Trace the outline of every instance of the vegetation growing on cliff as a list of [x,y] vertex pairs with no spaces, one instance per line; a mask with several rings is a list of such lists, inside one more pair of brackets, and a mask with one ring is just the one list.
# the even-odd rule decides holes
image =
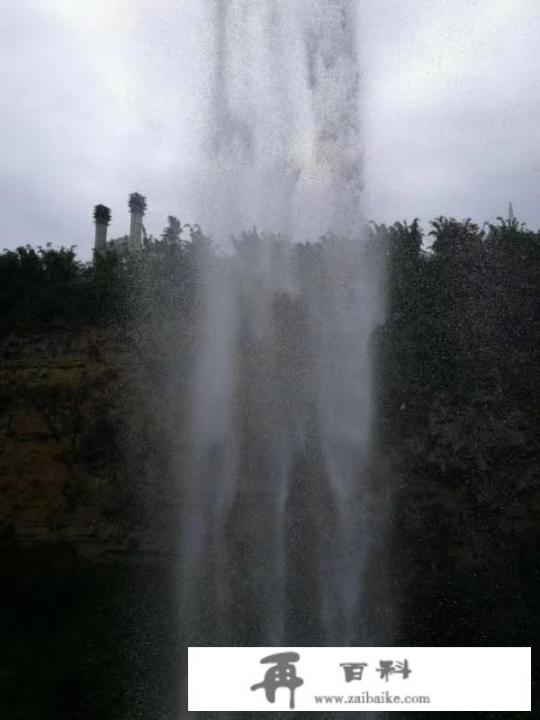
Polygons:
[[[417,445],[413,453],[427,457],[444,475],[472,462],[480,479],[500,467],[506,448],[518,446],[529,421],[537,420],[533,389],[539,386],[537,355],[539,335],[540,236],[513,219],[481,228],[472,222],[439,217],[424,230],[418,222],[368,226],[370,256],[385,259],[386,318],[373,336],[378,404],[378,437],[382,443],[393,443],[399,439]],[[178,221],[167,228],[160,240],[148,240],[140,253],[121,255],[114,252],[99,253],[92,264],[78,261],[73,247],[60,249],[23,247],[0,254],[0,333],[58,324],[79,326],[108,323],[160,324],[165,318],[196,322],[192,311],[197,302],[198,270],[202,256],[219,263],[218,254],[197,226],[189,229],[189,239],[184,239],[185,230]],[[326,236],[317,243],[297,245],[296,261],[305,273],[316,272],[317,262],[332,239]],[[487,427],[493,445],[488,450],[482,435]],[[246,238],[236,245],[236,252],[246,252]]]
[[[410,468],[420,466],[448,483],[465,478],[476,494],[493,498],[508,491],[507,475],[518,472],[526,485],[540,450],[535,430],[540,420],[536,399],[540,393],[539,331],[540,235],[512,219],[481,227],[471,221],[440,217],[423,229],[418,221],[369,226],[367,261],[384,262],[385,319],[372,336],[376,392],[376,438],[380,447],[405,452]],[[148,239],[142,251],[135,254],[99,253],[92,264],[78,261],[73,248],[20,248],[0,254],[0,333],[21,332],[34,328],[110,325],[144,327],[152,333],[167,333],[166,323],[183,328],[160,347],[173,347],[177,355],[189,353],[197,331],[198,273],[201,262],[221,263],[223,259],[198,227],[183,226],[173,217],[160,240]],[[329,235],[316,243],[295,245],[295,260],[304,276],[319,272],[333,239]],[[302,310],[296,300],[275,298],[285,328]],[[250,244],[259,241],[256,234],[247,234],[235,244],[235,253],[248,253]]]
[[[540,450],[534,430],[540,419],[536,399],[540,388],[539,331],[540,235],[512,219],[481,227],[471,221],[440,217],[423,230],[419,222],[368,226],[368,258],[385,259],[385,319],[372,336],[377,404],[376,438],[381,447],[402,449],[411,468],[419,463],[448,482],[463,476],[487,497],[505,492],[507,474],[519,472],[525,484]],[[0,254],[0,330],[3,334],[53,326],[134,325],[162,330],[167,320],[184,328],[174,350],[181,353],[195,339],[199,262],[221,262],[219,255],[197,226],[185,229],[175,220],[158,240],[148,240],[140,254],[99,253],[92,264],[77,261],[74,248],[20,248]],[[327,236],[316,243],[297,245],[295,259],[304,274],[316,272],[332,239]],[[289,314],[301,312],[301,307],[276,297],[285,326]],[[247,235],[235,245],[237,253],[246,253],[258,237]]]
[[[172,445],[180,463],[186,431],[183,417],[190,355],[197,338],[200,262],[226,262],[196,227],[187,241],[176,226],[135,255],[101,254],[92,265],[78,261],[73,249],[23,248],[0,255],[0,350],[4,360],[0,377],[0,447],[4,452],[2,466],[4,553],[9,558],[4,616],[22,618],[7,635],[10,658],[1,662],[17,670],[5,680],[6,708],[20,707],[20,696],[30,696],[29,707],[42,707],[48,687],[46,648],[53,638],[81,630],[73,607],[88,614],[82,637],[93,637],[97,626],[101,633],[70,675],[71,646],[56,652],[57,685],[65,689],[66,717],[99,717],[99,708],[130,708],[146,701],[147,687],[135,694],[124,675],[152,666],[147,633],[161,638],[163,668],[180,652],[161,621],[157,630],[139,608],[137,582],[78,565],[71,546],[104,544],[118,553],[159,552],[174,546],[178,468],[170,459]],[[540,235],[512,220],[485,227],[440,217],[424,229],[419,222],[369,226],[368,257],[376,264],[384,260],[385,317],[372,337],[376,411],[374,454],[368,480],[374,489],[368,513],[389,517],[389,542],[370,547],[371,561],[365,580],[372,598],[374,617],[366,620],[362,642],[388,644],[382,609],[393,607],[397,618],[391,630],[395,645],[530,644],[536,621],[534,585],[540,569],[534,557],[539,461],[540,329]],[[280,364],[284,369],[283,392],[292,407],[310,386],[305,339],[306,316],[299,299],[281,292],[272,307],[278,318]],[[22,552],[11,526],[34,528],[46,518],[48,536],[70,545],[68,579],[60,583],[49,569],[34,580],[36,559]],[[250,403],[257,402],[257,381],[272,363],[248,332],[242,337],[241,382],[243,433],[256,454],[264,439],[250,421]],[[295,247],[295,258],[305,274],[319,272],[332,237]],[[322,475],[317,451],[298,462],[298,504]],[[117,676],[108,683],[101,666],[115,656],[106,638],[108,628],[129,638],[118,645]],[[33,633],[19,634],[27,613],[38,626],[45,650],[35,653]],[[81,601],[96,572],[95,612]],[[141,584],[148,597],[155,597],[153,567]],[[236,243],[236,253],[248,253],[256,233]],[[28,590],[11,579],[22,569],[28,576]],[[65,607],[67,616],[50,625],[49,615]],[[267,417],[261,432],[270,432],[277,417]],[[260,469],[242,465],[247,478]],[[125,588],[134,586],[133,599],[125,599]],[[133,611],[142,630],[133,633]],[[155,707],[166,707],[162,697],[154,698]],[[87,713],[90,694],[96,715]],[[245,512],[240,497],[235,512]],[[41,606],[31,600],[37,589]],[[315,428],[310,448],[317,448]],[[114,602],[104,596],[112,587]],[[176,590],[167,589],[169,603]]]

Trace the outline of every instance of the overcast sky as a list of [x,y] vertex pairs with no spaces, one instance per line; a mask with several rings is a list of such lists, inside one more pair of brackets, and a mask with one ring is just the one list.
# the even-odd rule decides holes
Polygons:
[[[187,222],[200,222],[197,175],[204,118],[201,109],[208,90],[208,29],[204,0],[19,0],[2,3],[0,78],[4,97],[1,126],[0,193],[4,233],[0,246],[9,247],[27,243],[76,244],[83,256],[88,256],[93,242],[92,208],[100,201],[113,209],[110,237],[126,234],[128,226],[127,194],[135,189],[148,197],[147,228],[158,235],[170,213]],[[369,216],[379,221],[447,214],[484,221],[505,213],[511,199],[520,218],[536,229],[540,226],[540,0],[357,0],[361,18],[359,39],[364,83],[364,117],[366,141],[366,205]]]

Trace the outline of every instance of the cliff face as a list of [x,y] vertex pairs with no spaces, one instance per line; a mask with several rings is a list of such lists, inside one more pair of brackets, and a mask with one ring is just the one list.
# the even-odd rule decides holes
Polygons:
[[[0,680],[0,718],[88,720],[132,718],[174,720],[185,703],[178,695],[185,647],[179,615],[177,543],[182,459],[186,448],[185,395],[190,325],[184,324],[182,338],[166,327],[122,332],[115,328],[61,328],[10,335],[0,340]],[[479,492],[469,464],[444,475],[425,451],[413,464],[414,454],[397,445],[380,452],[369,477],[373,487],[365,511],[372,523],[388,529],[380,544],[370,543],[370,560],[364,583],[371,600],[362,641],[382,645],[529,644],[538,619],[533,585],[538,575],[538,562],[534,558],[538,491],[531,479],[534,462],[528,461],[529,475],[521,471],[520,455],[509,456],[499,473],[506,483],[488,496]],[[456,434],[460,422],[452,421],[444,431]],[[455,465],[460,455],[450,450],[446,454]]]
[[162,392],[155,392],[160,372],[151,363],[145,336],[135,338],[114,329],[58,328],[3,337],[0,342],[0,648],[0,717],[33,720],[153,718],[178,718],[178,674],[183,652],[178,629],[174,543],[176,509],[172,497],[167,495],[169,473],[163,463]]
[[26,542],[57,540],[75,543],[82,553],[154,545],[158,540],[152,530],[156,527],[147,490],[150,483],[158,484],[151,458],[160,442],[158,415],[152,405],[155,394],[151,392],[152,372],[145,360],[144,343],[136,345],[129,336],[121,336],[117,330],[89,328],[71,329],[58,328],[47,331],[8,336],[0,341],[0,529]]

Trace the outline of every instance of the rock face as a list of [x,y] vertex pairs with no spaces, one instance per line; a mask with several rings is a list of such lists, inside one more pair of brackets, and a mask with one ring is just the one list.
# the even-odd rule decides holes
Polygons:
[[[127,720],[178,720],[186,704],[179,691],[186,644],[178,608],[180,583],[177,556],[183,459],[188,441],[185,392],[189,370],[190,324],[183,324],[183,336],[165,326],[127,330],[98,327],[55,327],[0,338],[0,671],[0,718],[24,720]],[[370,563],[366,576],[366,591],[373,598],[360,643],[379,645],[529,645],[538,623],[534,588],[539,563],[535,560],[538,490],[529,474],[504,471],[506,484],[488,496],[478,492],[466,467],[450,476],[433,469],[432,456],[411,454],[404,444],[382,450],[372,470],[373,490],[363,511],[372,524],[393,518],[385,543],[369,545]]]
[[149,360],[145,336],[134,338],[113,329],[60,327],[4,337],[0,341],[0,581],[0,717],[21,720],[155,718],[161,720],[179,717],[178,670],[182,661],[182,646],[177,624],[174,524],[176,509],[160,450],[164,435],[158,411],[164,394],[154,391],[159,373]]
[[[144,547],[150,550],[166,549],[162,526],[153,512],[160,481],[152,462],[160,443],[159,415],[151,405],[155,396],[151,391],[152,369],[145,361],[144,342],[135,344],[130,336],[118,334],[117,329],[79,328],[58,328],[49,330],[5,337],[0,342],[0,529],[27,543],[50,540],[72,542],[82,554]],[[149,483],[154,483],[156,492],[147,493]]]

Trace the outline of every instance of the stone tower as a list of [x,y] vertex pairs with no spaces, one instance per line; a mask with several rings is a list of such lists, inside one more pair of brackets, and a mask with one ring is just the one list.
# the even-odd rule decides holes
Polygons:
[[130,250],[135,250],[140,249],[143,239],[143,219],[146,209],[146,198],[138,193],[134,192],[129,197],[129,207],[131,215],[131,220],[129,238],[129,246]]
[[111,219],[111,211],[107,206],[100,204],[95,206],[93,215],[95,223],[95,237],[94,252],[102,252],[106,250],[107,246],[107,233],[109,224]]

